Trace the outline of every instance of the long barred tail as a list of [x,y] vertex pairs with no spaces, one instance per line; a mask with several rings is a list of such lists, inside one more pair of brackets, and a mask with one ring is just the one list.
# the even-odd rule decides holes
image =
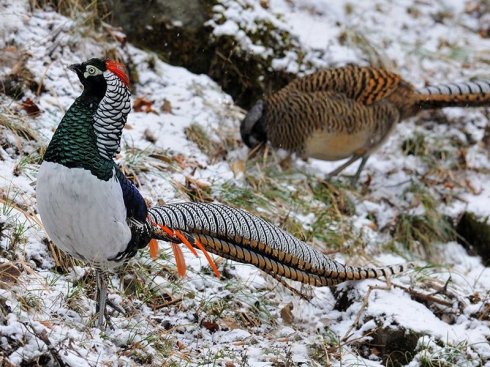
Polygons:
[[[359,267],[346,266],[330,258],[281,229],[269,223],[242,210],[215,203],[208,204],[191,202],[174,204],[150,208],[148,220],[154,231],[153,238],[175,242],[186,241],[196,247],[203,246],[206,250],[222,257],[253,265],[278,279],[286,278],[315,286],[328,286],[337,284],[347,280],[358,280],[392,275],[403,272],[412,266],[411,264],[391,266],[381,268]],[[179,236],[171,236],[171,231],[179,232]]]
[[483,81],[479,81],[458,83],[451,83],[421,88],[417,90],[418,96],[418,104],[421,109],[427,109],[449,107],[473,107],[490,106],[490,80]]

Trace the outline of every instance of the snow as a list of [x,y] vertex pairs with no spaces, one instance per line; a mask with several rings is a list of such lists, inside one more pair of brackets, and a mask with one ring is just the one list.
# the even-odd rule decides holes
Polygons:
[[[439,260],[435,264],[402,251],[397,254],[382,247],[392,239],[390,229],[401,213],[423,214],[426,210],[410,187],[415,184],[423,186],[429,158],[402,154],[402,142],[416,133],[425,134],[431,147],[440,146],[449,152],[448,166],[457,159],[458,149],[446,145],[454,140],[466,148],[467,169],[452,171],[455,187],[446,187],[444,178],[433,176],[434,185],[425,187],[444,213],[455,219],[467,209],[484,218],[490,215],[490,159],[481,142],[489,120],[483,109],[447,109],[442,111],[450,123],[413,119],[400,124],[391,138],[368,162],[360,182],[371,180],[368,192],[348,192],[356,211],[348,221],[364,240],[372,257],[343,254],[331,255],[347,263],[385,265],[414,260],[422,267],[391,282],[426,294],[434,290],[430,284],[447,285],[458,301],[448,307],[419,301],[400,288],[371,290],[365,309],[362,304],[370,288],[387,285],[380,280],[341,284],[336,291],[346,291],[352,304],[342,311],[336,308],[337,298],[329,288],[312,288],[310,303],[296,296],[252,266],[221,260],[218,265],[228,273],[221,281],[213,277],[205,261],[184,249],[189,274],[182,280],[175,280],[174,263],[168,245],[161,243],[162,256],[154,263],[143,250],[122,273],[129,279],[141,282],[155,294],[183,300],[162,308],[156,308],[141,294],[122,291],[123,277],[113,275],[109,298],[128,312],[126,317],[110,310],[113,327],[101,332],[90,324],[94,311],[92,269],[78,262],[68,273],[60,273],[44,240],[46,236],[35,212],[34,184],[37,170],[35,162],[17,176],[12,175],[21,158],[15,147],[19,138],[7,130],[1,130],[8,147],[1,145],[0,152],[0,230],[0,256],[18,264],[23,270],[18,282],[0,290],[0,348],[7,361],[16,366],[51,353],[40,335],[45,334],[61,359],[69,366],[122,365],[224,365],[228,362],[254,366],[270,366],[282,363],[323,365],[310,359],[314,349],[333,350],[328,357],[332,365],[383,365],[376,356],[363,356],[351,340],[366,340],[379,326],[398,327],[424,334],[419,340],[417,354],[409,366],[418,366],[422,360],[465,344],[456,361],[462,365],[490,364],[490,327],[487,318],[475,316],[489,303],[490,269],[455,242],[433,244]],[[138,70],[138,78],[132,97],[150,99],[154,112],[131,112],[123,137],[124,147],[119,160],[123,164],[136,159],[130,149],[182,157],[181,165],[144,156],[140,159],[147,170],[138,175],[141,193],[155,203],[188,200],[178,188],[190,177],[208,185],[216,196],[223,184],[246,185],[243,173],[234,171],[231,160],[243,160],[248,150],[235,145],[225,161],[214,162],[186,137],[184,129],[196,124],[205,129],[215,144],[221,144],[219,133],[227,132],[238,141],[238,125],[243,114],[217,84],[205,75],[195,75],[182,68],[171,66],[130,44],[124,47],[102,41],[85,30],[82,20],[71,20],[48,9],[31,11],[24,1],[0,2],[0,47],[10,57],[16,51],[3,48],[8,45],[29,53],[27,68],[44,83],[45,93],[27,92],[43,113],[27,120],[45,145],[68,107],[82,90],[76,76],[66,70],[67,65],[100,55],[112,47]],[[488,52],[490,40],[479,37],[476,17],[464,12],[464,2],[453,0],[426,2],[408,0],[378,3],[358,2],[349,6],[342,0],[270,0],[268,9],[251,0],[222,0],[215,6],[214,35],[236,37],[242,49],[271,60],[272,68],[303,74],[323,66],[380,60],[419,87],[427,81],[466,80],[475,75],[488,77]],[[279,56],[251,38],[265,21],[292,34],[296,46],[305,51],[305,61],[299,63],[296,49]],[[318,178],[343,162],[295,161],[294,167]],[[13,111],[26,118],[16,102],[0,94],[0,112]],[[315,215],[292,210],[291,214],[307,231],[315,221]],[[25,228],[24,241],[12,245],[13,228]],[[292,324],[287,324],[279,311],[292,303]],[[22,140],[24,153],[37,151],[36,143]],[[216,332],[205,328],[203,322],[217,323]],[[150,142],[144,136],[149,130],[157,140]],[[171,104],[171,112],[161,110],[166,100]],[[1,74],[10,72],[7,64],[0,66]],[[4,199],[9,198],[15,204],[10,210]],[[302,190],[288,184],[288,190],[296,193]],[[351,327],[360,314],[360,327]],[[377,56],[368,44],[382,53]]]

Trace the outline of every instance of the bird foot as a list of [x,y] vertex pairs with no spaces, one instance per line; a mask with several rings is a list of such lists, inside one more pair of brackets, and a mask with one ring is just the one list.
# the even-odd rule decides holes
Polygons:
[[109,306],[114,310],[125,316],[127,316],[127,314],[125,310],[121,307],[112,302],[111,300],[107,299],[106,303],[107,303],[108,307]]
[[[105,320],[105,324],[111,329],[114,330],[114,326],[112,322],[108,312],[107,313],[107,308],[102,309],[104,310],[97,310],[95,316],[96,314],[97,320],[96,327],[102,330],[106,329],[105,328],[104,326],[104,322]],[[105,302],[107,306],[108,306],[114,310],[125,316],[127,316],[127,314],[125,310],[107,298]]]
[[355,175],[351,176],[350,175],[346,175],[346,177],[350,178],[351,184],[352,186],[356,186],[360,177],[360,175],[369,157],[370,156],[360,156],[354,155],[353,157],[333,171],[327,174],[326,178],[329,179],[337,175],[353,163],[360,159],[361,159],[361,162],[357,170]]

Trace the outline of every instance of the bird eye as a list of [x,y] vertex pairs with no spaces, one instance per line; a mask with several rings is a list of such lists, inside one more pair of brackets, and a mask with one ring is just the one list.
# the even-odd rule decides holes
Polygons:
[[95,66],[88,65],[90,66],[87,66],[86,70],[89,75],[95,75],[97,72],[97,68],[93,67]]

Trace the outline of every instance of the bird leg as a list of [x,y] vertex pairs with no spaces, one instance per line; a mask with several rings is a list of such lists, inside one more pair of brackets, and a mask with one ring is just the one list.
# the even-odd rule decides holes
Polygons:
[[369,157],[369,155],[362,157],[361,162],[358,168],[356,173],[352,178],[352,185],[356,185],[359,179],[361,172],[363,169]]
[[97,325],[98,328],[101,329],[103,328],[104,318],[106,315],[107,291],[107,285],[106,274],[98,269],[96,271],[96,284],[97,288],[96,301],[96,313],[98,318]]
[[341,165],[339,167],[332,171],[327,175],[327,178],[331,178],[334,176],[335,176],[341,172],[346,168],[361,158],[361,157],[357,155],[353,155],[348,161]]
[[341,172],[349,166],[354,163],[361,158],[361,162],[358,168],[356,173],[352,178],[352,182],[353,184],[357,183],[358,180],[360,176],[360,174],[366,163],[369,157],[370,156],[365,156],[353,155],[348,161],[341,165],[337,168],[329,173],[326,178],[331,178],[335,176]]

